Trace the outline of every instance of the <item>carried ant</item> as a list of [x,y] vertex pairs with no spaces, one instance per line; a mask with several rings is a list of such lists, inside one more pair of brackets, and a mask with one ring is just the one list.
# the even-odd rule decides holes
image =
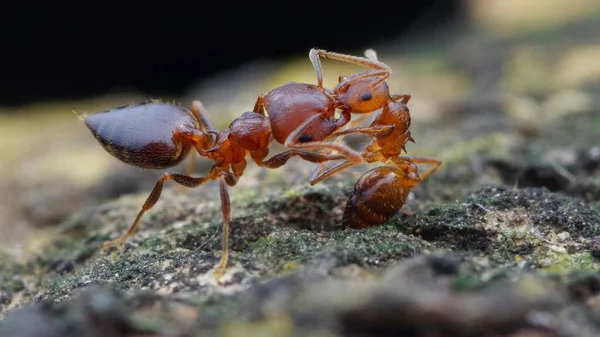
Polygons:
[[[228,244],[231,208],[227,186],[234,186],[242,175],[247,164],[248,154],[260,167],[279,168],[295,155],[314,163],[325,163],[336,160],[344,160],[339,164],[329,168],[321,164],[309,181],[313,185],[348,167],[366,162],[387,162],[391,160],[399,167],[388,169],[399,178],[390,183],[386,192],[391,198],[398,186],[408,186],[404,180],[416,181],[416,171],[411,171],[414,164],[406,159],[396,159],[406,142],[412,139],[408,130],[411,121],[405,104],[411,95],[390,95],[386,80],[391,72],[391,68],[377,60],[374,51],[368,52],[365,58],[312,49],[309,56],[318,76],[318,85],[291,82],[259,96],[252,112],[247,111],[233,121],[223,130],[216,130],[208,117],[208,112],[200,101],[193,101],[191,112],[178,105],[156,101],[121,107],[90,115],[80,115],[89,129],[107,152],[123,162],[137,167],[151,169],[165,169],[180,164],[192,149],[215,163],[206,177],[193,177],[188,174],[164,173],[157,182],[129,229],[122,237],[105,243],[104,247],[121,246],[134,232],[143,214],[154,206],[159,198],[165,181],[172,180],[185,187],[195,187],[212,180],[218,180],[219,184],[223,217],[223,238],[221,259],[215,271],[217,277],[222,275],[228,264]],[[372,69],[340,78],[338,85],[331,91],[322,87],[322,74],[319,56],[362,65]],[[357,184],[351,198],[344,219],[352,219],[359,215],[359,203],[375,199],[369,190],[372,180],[385,174],[384,169],[377,168],[364,174]],[[369,135],[374,141],[361,154],[338,142],[326,142],[331,139],[353,133]],[[337,131],[350,122],[351,113],[367,114],[382,108],[381,112],[369,127],[358,127]],[[290,149],[267,159],[269,147],[273,139]],[[306,150],[337,151],[337,154],[326,154]],[[341,110],[340,118],[335,119],[336,108]]]

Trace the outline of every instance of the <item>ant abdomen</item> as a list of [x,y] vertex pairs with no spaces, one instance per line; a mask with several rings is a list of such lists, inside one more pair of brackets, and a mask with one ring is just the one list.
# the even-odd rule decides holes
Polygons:
[[304,83],[289,82],[268,92],[264,98],[264,106],[270,120],[274,138],[279,143],[284,144],[288,136],[309,118],[315,115],[322,115],[306,127],[304,134],[312,140],[319,140],[328,135],[336,128],[334,117],[335,107],[333,99],[326,95],[323,89],[315,85]]
[[179,131],[197,129],[198,125],[196,119],[186,109],[172,104],[156,102],[151,102],[117,108],[85,116],[85,123],[96,138],[106,151],[123,162],[140,168],[157,169],[171,167],[181,162],[191,148],[191,144],[182,142],[178,135]]
[[404,204],[412,186],[405,186],[405,174],[403,170],[397,167],[387,166],[381,166],[370,170],[363,175],[356,183],[346,205],[342,221],[345,227],[356,228],[364,228],[383,224],[394,216]]

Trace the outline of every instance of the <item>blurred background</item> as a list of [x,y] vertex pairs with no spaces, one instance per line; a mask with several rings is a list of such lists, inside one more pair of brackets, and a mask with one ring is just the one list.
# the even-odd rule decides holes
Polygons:
[[[424,146],[440,144],[422,135],[429,123],[444,123],[458,111],[484,115],[499,111],[518,121],[518,129],[525,135],[534,134],[541,115],[589,109],[595,101],[572,88],[597,84],[600,77],[600,2],[592,0],[461,0],[433,0],[389,3],[287,1],[260,4],[219,2],[166,6],[87,3],[70,4],[40,3],[35,6],[16,2],[0,25],[0,176],[0,248],[21,257],[33,231],[54,227],[76,211],[122,195],[150,189],[160,172],[143,171],[125,166],[105,153],[71,109],[90,113],[153,98],[175,100],[187,105],[194,99],[202,100],[214,117],[214,123],[221,128],[244,111],[251,110],[257,95],[289,81],[314,83],[316,78],[307,53],[313,47],[359,55],[367,48],[376,48],[380,59],[395,69],[389,84],[395,92],[411,92],[415,139]],[[328,87],[341,75],[360,70],[351,65],[326,61],[323,66]],[[472,133],[485,133],[491,119],[478,119],[462,126]],[[555,96],[567,98],[558,102],[522,98]]]

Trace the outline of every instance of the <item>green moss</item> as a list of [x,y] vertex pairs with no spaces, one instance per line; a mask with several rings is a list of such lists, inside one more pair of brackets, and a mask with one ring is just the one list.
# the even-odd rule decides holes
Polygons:
[[600,265],[588,252],[574,253],[570,254],[565,252],[560,253],[558,252],[549,251],[543,266],[540,269],[544,274],[565,275],[575,272],[596,272],[600,271]]

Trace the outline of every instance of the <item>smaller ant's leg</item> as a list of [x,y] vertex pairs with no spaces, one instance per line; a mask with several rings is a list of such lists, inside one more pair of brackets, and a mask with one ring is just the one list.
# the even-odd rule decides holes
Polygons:
[[315,115],[307,120],[289,135],[284,144],[284,146],[294,149],[325,149],[337,151],[347,160],[355,164],[356,165],[364,162],[361,155],[357,152],[342,144],[337,144],[318,141],[313,141],[310,139],[306,140],[307,135],[303,134],[308,125],[316,118],[320,117],[320,115]]
[[223,172],[220,177],[219,182],[221,202],[223,217],[223,223],[222,228],[223,232],[222,237],[222,252],[220,261],[214,273],[216,278],[220,278],[223,274],[228,265],[229,255],[229,240],[230,230],[231,210],[231,206],[227,185],[233,186],[226,176],[228,172],[227,173]]
[[192,102],[192,112],[194,115],[206,130],[215,130],[215,128],[208,116],[208,112],[207,110],[201,102],[201,101],[197,100]]
[[325,165],[320,165],[313,173],[310,179],[309,178],[309,183],[311,186],[316,184],[333,175],[343,170],[358,164],[348,161],[343,162],[339,163],[327,168]]
[[395,95],[391,95],[391,99],[395,102],[399,102],[398,101],[404,104],[407,104],[411,98],[411,95],[409,94],[393,94]]
[[253,109],[253,112],[260,114],[264,116],[265,116],[264,106],[265,96],[264,94],[259,94],[257,100]]
[[438,160],[432,158],[420,157],[395,157],[391,160],[398,165],[401,166],[411,162],[416,164],[434,165],[426,170],[426,171],[419,175],[422,181],[428,178],[432,174],[441,166],[442,162]]
[[104,243],[104,248],[105,250],[113,246],[121,246],[134,232],[143,214],[154,206],[160,197],[163,187],[164,182],[168,180],[173,180],[182,185],[189,187],[196,187],[212,179],[211,176],[196,178],[180,174],[168,173],[163,173],[162,177],[157,182],[138,214],[133,223],[129,228],[126,234],[114,241],[108,241]]

